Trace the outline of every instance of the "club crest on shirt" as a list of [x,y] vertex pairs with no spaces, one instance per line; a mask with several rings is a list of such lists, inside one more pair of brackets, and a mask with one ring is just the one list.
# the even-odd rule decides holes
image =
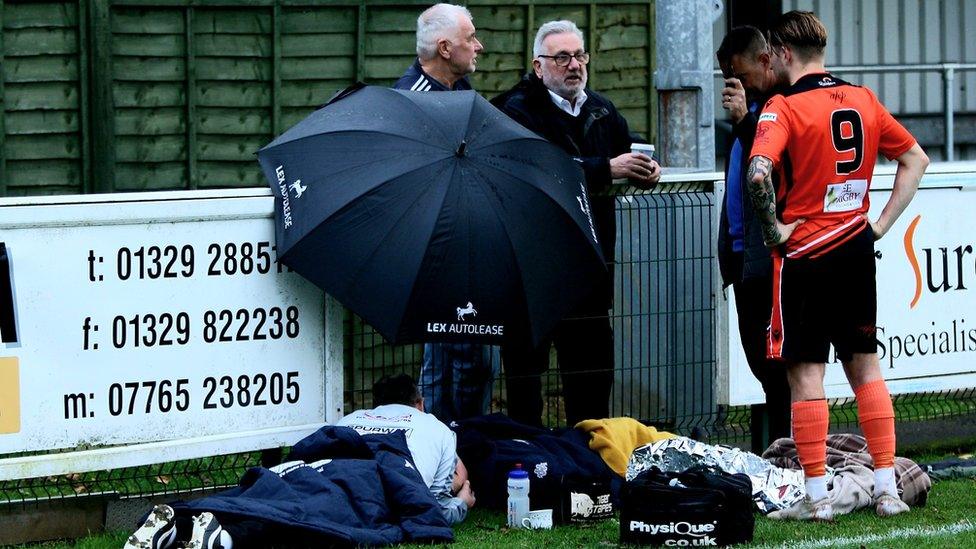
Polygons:
[[766,134],[769,132],[769,127],[764,125],[765,126],[758,126],[756,132],[754,139],[754,143],[764,145],[769,142],[769,138]]
[[541,462],[535,465],[534,472],[537,478],[544,478],[548,473],[548,462]]

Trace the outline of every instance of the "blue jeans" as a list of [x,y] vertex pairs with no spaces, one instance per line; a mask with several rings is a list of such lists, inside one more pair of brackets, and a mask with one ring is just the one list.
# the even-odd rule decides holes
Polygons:
[[498,376],[501,360],[499,347],[476,344],[427,343],[424,347],[424,353],[419,385],[425,402],[426,411],[433,414],[443,422],[448,424],[452,421],[487,414],[490,408],[493,380]]

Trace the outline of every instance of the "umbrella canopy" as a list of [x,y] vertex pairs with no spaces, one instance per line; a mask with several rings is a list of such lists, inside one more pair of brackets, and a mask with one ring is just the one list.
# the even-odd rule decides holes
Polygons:
[[577,163],[563,151],[519,125],[474,92],[421,93],[367,86],[347,91],[260,150],[257,156],[275,195],[277,250],[281,261],[329,293],[371,325],[391,343],[442,341],[498,343],[517,340],[538,343],[566,313],[595,291],[605,291],[607,273],[590,215],[584,175]]

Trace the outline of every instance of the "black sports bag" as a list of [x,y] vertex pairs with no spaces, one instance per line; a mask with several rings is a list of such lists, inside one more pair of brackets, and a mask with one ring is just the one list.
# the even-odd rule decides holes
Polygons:
[[697,547],[726,545],[751,541],[753,537],[754,523],[751,481],[747,475],[726,473],[712,468],[696,467],[680,473],[665,473],[655,468],[645,472],[625,484],[621,498],[620,531],[621,542],[645,545],[661,545]]

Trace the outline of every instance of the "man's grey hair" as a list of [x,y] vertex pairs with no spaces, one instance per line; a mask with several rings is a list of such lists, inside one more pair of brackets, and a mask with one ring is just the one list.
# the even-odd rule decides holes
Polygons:
[[425,10],[418,18],[416,36],[416,50],[418,57],[422,60],[428,60],[434,58],[437,53],[437,43],[440,39],[448,37],[453,39],[452,31],[456,31],[459,25],[458,18],[462,15],[473,21],[471,13],[466,7],[443,3],[439,3]]
[[533,56],[536,57],[547,53],[543,43],[547,37],[554,34],[571,33],[575,34],[586,45],[583,34],[573,21],[565,20],[557,20],[545,23],[539,29],[536,35],[533,48]]

